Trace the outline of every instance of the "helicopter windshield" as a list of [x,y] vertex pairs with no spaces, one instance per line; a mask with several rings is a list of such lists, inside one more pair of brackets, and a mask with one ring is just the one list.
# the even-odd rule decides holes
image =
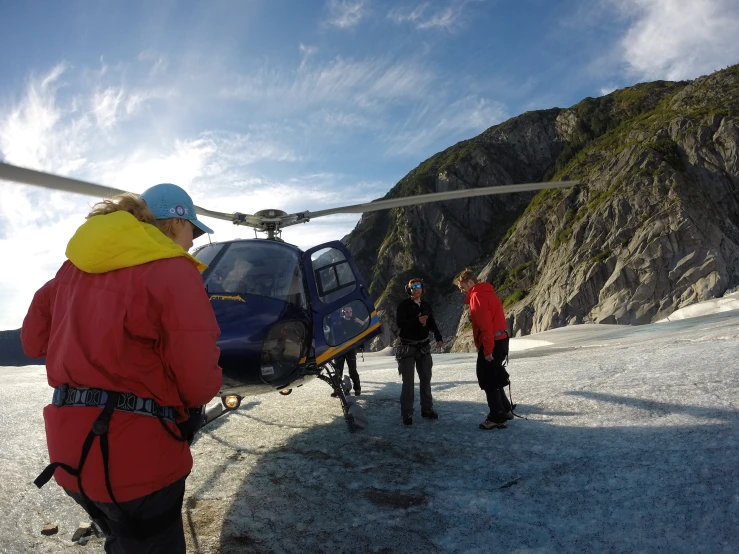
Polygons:
[[307,307],[304,291],[298,252],[273,243],[253,241],[230,243],[223,255],[213,266],[205,282],[208,293],[218,294],[254,294],[273,298],[292,303],[303,308]]

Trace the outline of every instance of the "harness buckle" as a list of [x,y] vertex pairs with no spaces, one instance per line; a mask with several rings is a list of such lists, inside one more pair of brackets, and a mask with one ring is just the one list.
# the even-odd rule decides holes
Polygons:
[[92,427],[92,432],[96,435],[100,436],[106,434],[108,430],[108,422],[99,419],[94,421]]
[[68,384],[64,384],[54,390],[54,394],[52,400],[52,404],[56,406],[61,407],[65,405],[69,386]]

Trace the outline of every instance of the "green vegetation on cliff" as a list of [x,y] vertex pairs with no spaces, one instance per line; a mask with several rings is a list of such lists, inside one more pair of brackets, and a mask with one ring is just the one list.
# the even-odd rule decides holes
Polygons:
[[[565,190],[546,190],[530,195],[503,195],[489,199],[462,200],[367,214],[346,241],[370,284],[370,291],[379,304],[388,303],[407,276],[419,275],[444,288],[462,266],[483,267],[496,252],[505,252],[488,275],[508,307],[520,302],[530,302],[537,289],[540,253],[562,251],[560,263],[568,263],[574,271],[603,264],[629,244],[637,227],[650,225],[653,213],[678,214],[681,209],[680,190],[695,179],[689,175],[683,140],[702,125],[715,131],[722,117],[739,115],[739,65],[720,72],[720,77],[693,81],[644,83],[616,91],[599,98],[588,98],[567,109],[556,108],[526,113],[492,127],[475,137],[458,143],[420,163],[389,192],[386,198],[518,182],[570,179],[583,181],[587,185]],[[636,221],[614,231],[616,242],[597,244],[598,238],[616,224],[607,218],[634,212]],[[568,253],[586,239],[596,245],[573,255]],[[606,222],[604,226],[593,225],[594,220]]]

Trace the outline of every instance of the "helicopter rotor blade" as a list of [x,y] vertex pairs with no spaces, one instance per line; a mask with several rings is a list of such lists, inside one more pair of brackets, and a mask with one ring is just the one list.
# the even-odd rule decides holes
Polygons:
[[120,189],[95,184],[79,180],[15,166],[0,161],[0,180],[4,180],[56,190],[104,198],[127,192]]
[[505,194],[538,190],[563,188],[583,184],[577,181],[556,181],[554,182],[532,183],[515,184],[433,193],[384,200],[380,200],[367,203],[335,208],[313,212],[306,211],[298,214],[298,220],[294,223],[301,223],[319,217],[342,213],[364,213],[432,202],[442,201],[497,194]]
[[197,214],[206,217],[228,221],[234,222],[238,215],[239,216],[246,218],[254,217],[247,214],[240,214],[219,212],[206,209],[195,205],[196,210]]
[[[582,184],[576,181],[560,181],[554,182],[516,184],[433,193],[376,201],[312,212],[308,211],[290,214],[275,215],[231,213],[218,212],[195,206],[197,213],[203,216],[232,222],[238,225],[250,226],[262,231],[281,228],[309,221],[318,217],[344,213],[363,213],[434,202],[497,194],[503,194],[569,187]],[[104,198],[128,192],[123,190],[34,170],[23,168],[0,162],[0,179],[56,190]]]
[[[0,180],[4,180],[56,190],[103,198],[110,197],[128,192],[121,189],[96,184],[43,172],[20,167],[0,162]],[[236,214],[231,214],[209,210],[195,206],[197,213],[204,216],[229,221],[235,221]],[[247,220],[252,216],[244,214],[239,214]]]

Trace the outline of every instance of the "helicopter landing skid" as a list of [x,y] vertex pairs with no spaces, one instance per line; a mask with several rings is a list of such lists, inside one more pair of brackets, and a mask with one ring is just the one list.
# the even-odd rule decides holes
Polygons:
[[323,371],[318,374],[317,377],[330,385],[340,401],[345,421],[350,432],[366,429],[367,424],[367,419],[361,406],[359,406],[354,398],[347,395],[348,390],[338,381],[336,369],[331,362],[321,367]]

